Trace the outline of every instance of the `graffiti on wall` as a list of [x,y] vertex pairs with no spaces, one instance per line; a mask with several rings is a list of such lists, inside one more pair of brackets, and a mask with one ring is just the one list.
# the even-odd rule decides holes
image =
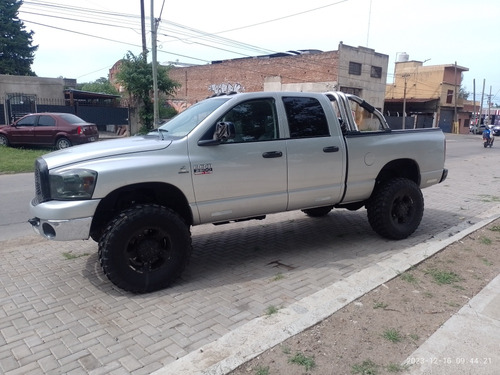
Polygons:
[[189,105],[186,101],[182,100],[171,99],[167,99],[166,102],[167,104],[173,108],[179,113],[183,111],[189,107]]
[[225,94],[233,92],[240,93],[244,91],[244,89],[241,85],[240,83],[233,83],[235,84],[227,83],[223,83],[219,84],[213,84],[208,87],[209,92],[210,91],[214,94]]

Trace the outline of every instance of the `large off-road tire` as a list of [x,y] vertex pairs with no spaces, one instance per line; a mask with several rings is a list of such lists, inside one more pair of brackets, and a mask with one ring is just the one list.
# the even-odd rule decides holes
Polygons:
[[136,293],[145,293],[165,288],[181,275],[187,264],[191,253],[191,237],[188,225],[173,211],[161,206],[149,204],[135,206],[120,213],[106,228],[99,243],[99,259],[104,272],[111,282],[122,289]]
[[308,216],[311,217],[322,217],[327,215],[333,208],[333,206],[325,206],[323,207],[319,207],[308,209],[301,210]]
[[408,237],[417,229],[422,219],[424,208],[424,201],[422,193],[416,183],[405,178],[395,178],[384,183],[377,187],[371,197],[367,205],[368,220],[373,230],[381,236],[390,239],[400,240]]

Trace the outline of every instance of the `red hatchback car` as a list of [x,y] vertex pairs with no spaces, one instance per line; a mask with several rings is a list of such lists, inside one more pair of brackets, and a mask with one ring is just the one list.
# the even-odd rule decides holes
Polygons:
[[74,114],[62,113],[37,113],[24,116],[10,125],[0,126],[0,145],[31,145],[54,146],[58,149],[62,149],[75,145],[97,141],[99,138],[98,130],[96,125],[85,121]]

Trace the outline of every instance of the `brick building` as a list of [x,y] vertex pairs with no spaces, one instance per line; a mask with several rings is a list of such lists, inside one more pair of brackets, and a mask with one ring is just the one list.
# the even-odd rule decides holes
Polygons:
[[[466,134],[469,130],[471,112],[464,108],[464,99],[460,97],[459,92],[463,73],[470,69],[454,64],[424,66],[422,61],[407,60],[408,54],[402,60],[395,62],[394,82],[387,85],[384,112],[389,123],[394,128],[402,127],[403,109],[406,114],[405,119],[405,128],[439,127],[445,132],[450,132]],[[454,127],[455,109],[457,113],[457,122]]]
[[169,74],[170,78],[182,85],[171,102],[178,109],[192,104],[214,94],[230,92],[283,91],[316,91],[320,92],[338,90],[361,96],[378,108],[383,108],[388,62],[388,55],[377,53],[371,48],[345,46],[341,41],[338,50],[325,52],[317,50],[305,50],[261,56],[218,61],[205,65],[185,67],[173,67]]

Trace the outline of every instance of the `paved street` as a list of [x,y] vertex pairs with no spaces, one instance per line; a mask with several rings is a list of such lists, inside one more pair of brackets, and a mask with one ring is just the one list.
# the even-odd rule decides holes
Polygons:
[[[268,306],[286,307],[361,271],[366,267],[400,254],[407,248],[432,239],[444,232],[451,235],[498,212],[500,205],[500,146],[483,150],[479,136],[447,135],[449,177],[444,183],[424,190],[426,208],[422,223],[414,235],[403,241],[388,241],[377,236],[369,226],[364,209],[354,212],[343,210],[334,211],[326,218],[314,219],[297,212],[269,216],[266,220],[219,226],[206,225],[192,228],[194,249],[191,262],[183,276],[173,287],[159,292],[143,295],[134,295],[118,289],[105,278],[98,263],[96,243],[92,241],[50,242],[29,232],[19,237],[0,237],[0,253],[2,257],[0,268],[0,373],[11,375],[31,373],[66,374],[149,374],[206,345],[264,314]],[[0,176],[0,184],[4,185],[5,176]]]
[[29,203],[34,194],[34,183],[33,174],[23,173],[24,174],[6,175],[0,175],[0,205],[1,209],[0,222],[0,241],[24,236],[30,234],[31,229],[26,226],[26,219],[29,215]]

